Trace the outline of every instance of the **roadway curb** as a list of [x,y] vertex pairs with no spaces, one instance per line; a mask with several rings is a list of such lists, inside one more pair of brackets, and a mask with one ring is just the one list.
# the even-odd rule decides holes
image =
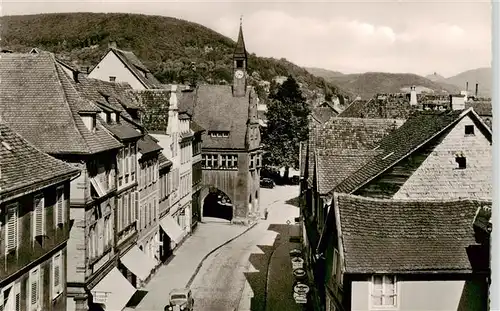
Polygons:
[[241,236],[246,233],[257,225],[260,222],[255,222],[241,233],[237,235],[213,249],[202,258],[202,259],[195,270],[195,271],[189,280],[186,285],[186,288],[189,288],[197,275],[203,264],[209,256],[224,246],[228,244]]

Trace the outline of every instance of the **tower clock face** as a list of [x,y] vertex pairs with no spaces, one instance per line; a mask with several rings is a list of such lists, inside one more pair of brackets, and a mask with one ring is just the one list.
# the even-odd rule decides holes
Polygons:
[[238,80],[239,79],[243,78],[244,74],[245,73],[241,70],[236,70],[235,72],[235,76]]

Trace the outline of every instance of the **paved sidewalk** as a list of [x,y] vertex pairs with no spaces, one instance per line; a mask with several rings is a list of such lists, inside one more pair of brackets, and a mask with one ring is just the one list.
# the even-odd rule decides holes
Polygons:
[[292,272],[292,266],[289,251],[295,248],[300,248],[300,243],[295,243],[289,242],[290,236],[296,236],[300,234],[298,225],[280,225],[279,234],[275,243],[276,248],[272,254],[269,266],[267,289],[267,295],[266,310],[271,311],[279,310],[298,311],[307,310],[305,306],[296,303],[293,297],[293,287],[295,279]]
[[241,234],[250,227],[217,222],[209,222],[205,223],[199,223],[195,231],[178,249],[174,251],[174,256],[169,263],[159,268],[155,275],[143,290],[149,291],[147,294],[135,309],[138,311],[150,311],[163,310],[164,306],[168,303],[168,293],[175,288],[182,288],[186,286],[196,271],[199,265],[212,250]]

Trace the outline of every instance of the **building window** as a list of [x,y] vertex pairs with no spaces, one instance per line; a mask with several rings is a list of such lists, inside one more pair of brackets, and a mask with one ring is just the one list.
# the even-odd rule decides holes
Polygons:
[[57,188],[56,193],[56,201],[55,218],[55,222],[56,226],[63,225],[64,223],[64,187],[62,186]]
[[250,159],[249,168],[252,169],[254,168],[254,161],[255,155],[251,154],[250,157]]
[[39,267],[37,267],[30,271],[29,278],[29,284],[30,284],[28,289],[29,295],[29,300],[28,304],[29,304],[28,310],[31,311],[37,311],[42,310],[40,295],[42,282],[41,284],[40,279],[40,272]]
[[470,134],[470,136],[474,135],[474,125],[465,125],[465,135],[469,136]]
[[236,68],[241,68],[239,69],[243,68],[244,65],[244,61],[242,60],[236,60]]
[[63,288],[62,284],[63,282],[62,275],[63,271],[62,256],[62,252],[60,252],[54,256],[52,262],[52,295],[53,299],[54,299],[59,296],[62,292],[62,288]]
[[229,131],[210,131],[209,133],[210,137],[218,137],[216,138],[224,137],[228,137],[229,135]]
[[466,157],[462,155],[457,155],[455,159],[455,160],[458,165],[458,169],[466,169]]
[[45,231],[44,199],[43,195],[37,195],[34,199],[33,220],[33,238],[44,235]]
[[18,203],[8,204],[6,210],[6,221],[5,219],[6,227],[5,225],[6,230],[5,232],[6,238],[5,236],[6,243],[5,247],[6,253],[17,250],[18,244]]
[[203,167],[206,168],[218,168],[218,155],[216,154],[204,154],[202,155],[202,159]]
[[109,81],[111,82],[115,82],[116,81],[116,77],[114,76],[109,76]]
[[388,275],[376,275],[372,277],[371,290],[371,302],[373,307],[397,307],[397,290],[396,277]]

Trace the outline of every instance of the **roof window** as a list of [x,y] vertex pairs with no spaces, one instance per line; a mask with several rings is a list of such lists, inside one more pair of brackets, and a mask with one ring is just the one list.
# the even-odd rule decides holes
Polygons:
[[210,131],[209,133],[210,137],[228,137],[229,135],[229,131]]

